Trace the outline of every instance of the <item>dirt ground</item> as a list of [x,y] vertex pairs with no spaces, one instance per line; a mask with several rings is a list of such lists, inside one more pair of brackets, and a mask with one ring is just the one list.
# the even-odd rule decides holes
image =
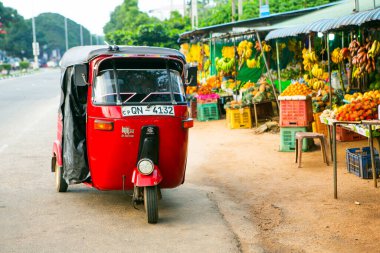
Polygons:
[[225,120],[205,122],[196,122],[190,133],[187,181],[194,184],[211,187],[216,190],[209,193],[209,198],[215,201],[221,213],[240,242],[241,252],[380,252],[380,188],[374,188],[372,180],[365,180],[347,172],[345,160],[345,148],[366,146],[368,141],[338,142],[338,199],[333,199],[333,166],[324,164],[320,149],[302,153],[302,168],[298,168],[295,162],[295,154],[291,152],[279,152],[280,134],[267,133],[256,135],[253,129],[227,129]]

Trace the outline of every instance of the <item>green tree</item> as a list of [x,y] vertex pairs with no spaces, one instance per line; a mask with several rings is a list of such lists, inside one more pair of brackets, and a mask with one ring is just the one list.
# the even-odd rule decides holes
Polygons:
[[10,8],[6,7],[0,1],[0,18],[1,28],[3,32],[0,35],[0,50],[4,50],[8,52],[12,55],[22,56],[23,54],[27,55],[32,51],[26,48],[28,41],[24,39],[25,33],[27,31],[28,27],[23,17],[19,15],[15,9]]
[[[215,0],[216,6],[212,8],[205,9],[203,12],[199,13],[198,23],[200,27],[204,27],[231,22],[232,18],[231,9],[231,0]],[[270,11],[271,14],[279,13],[289,11],[297,10],[305,8],[317,6],[329,3],[339,1],[337,0],[289,0],[285,1],[269,1]],[[248,0],[243,2],[243,15],[241,20],[244,20],[259,17],[259,0]],[[237,20],[237,17],[234,18]]]
[[115,10],[111,15],[110,21],[105,25],[104,30],[106,35],[106,39],[109,43],[113,43],[121,45],[138,45],[155,46],[175,48],[179,48],[177,41],[180,33],[190,29],[190,20],[188,17],[184,18],[177,12],[172,12],[169,19],[162,21],[154,17],[150,17],[145,13],[138,10],[137,0],[129,1],[125,0],[123,4],[115,8]]
[[[0,33],[0,50],[5,50],[8,56],[24,57],[28,58],[32,57],[32,43],[33,39],[32,28],[32,20],[30,19],[25,20],[22,16],[18,15],[17,11],[11,8],[5,7],[0,1],[0,21],[2,25],[1,29],[7,32],[5,33]],[[61,15],[54,13],[43,13],[35,17],[36,31],[36,37],[40,47],[40,52],[51,54],[52,50],[58,50],[62,54],[66,51],[65,40],[65,30],[64,25],[65,18]],[[69,48],[80,45],[80,25],[69,19],[67,19],[68,25],[68,36]],[[84,27],[82,28],[84,45],[90,45],[90,31]],[[92,41],[94,45],[97,39],[93,37]],[[102,43],[103,39],[101,38],[100,42]]]

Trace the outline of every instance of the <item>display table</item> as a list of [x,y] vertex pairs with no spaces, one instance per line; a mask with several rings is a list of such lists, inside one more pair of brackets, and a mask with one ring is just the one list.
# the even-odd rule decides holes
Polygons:
[[330,127],[328,127],[328,136],[330,140],[330,145],[332,154],[333,166],[334,190],[334,198],[337,199],[337,159],[336,136],[336,126],[340,125],[352,131],[367,137],[369,139],[371,159],[372,172],[372,176],[375,188],[377,188],[377,179],[375,163],[375,159],[373,143],[373,138],[377,138],[378,142],[380,134],[378,130],[380,129],[380,120],[346,121],[338,121],[334,119],[324,118],[321,114],[320,118],[322,123],[332,126],[332,133]]

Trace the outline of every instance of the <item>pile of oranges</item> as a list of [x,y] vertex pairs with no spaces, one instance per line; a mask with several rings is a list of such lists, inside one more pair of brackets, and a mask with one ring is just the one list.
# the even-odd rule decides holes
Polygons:
[[302,95],[306,96],[312,93],[312,91],[307,85],[303,83],[295,82],[287,87],[281,94],[281,96],[291,96]]
[[222,78],[215,76],[211,76],[206,79],[206,85],[207,85],[213,88],[220,88],[221,86],[221,81],[220,79]]
[[368,120],[377,119],[378,116],[377,111],[377,107],[380,103],[380,99],[375,98],[363,98],[361,99],[353,100],[350,104],[346,104],[338,108],[337,112],[336,119],[340,121],[355,121]]
[[208,95],[213,93],[212,91],[212,87],[208,85],[202,85],[198,90],[198,95]]

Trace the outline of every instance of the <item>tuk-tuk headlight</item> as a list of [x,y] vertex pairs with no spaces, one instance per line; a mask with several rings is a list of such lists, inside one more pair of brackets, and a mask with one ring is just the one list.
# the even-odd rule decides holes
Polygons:
[[140,160],[137,165],[137,168],[141,174],[148,175],[152,173],[154,169],[154,165],[152,161],[150,159],[144,158]]

